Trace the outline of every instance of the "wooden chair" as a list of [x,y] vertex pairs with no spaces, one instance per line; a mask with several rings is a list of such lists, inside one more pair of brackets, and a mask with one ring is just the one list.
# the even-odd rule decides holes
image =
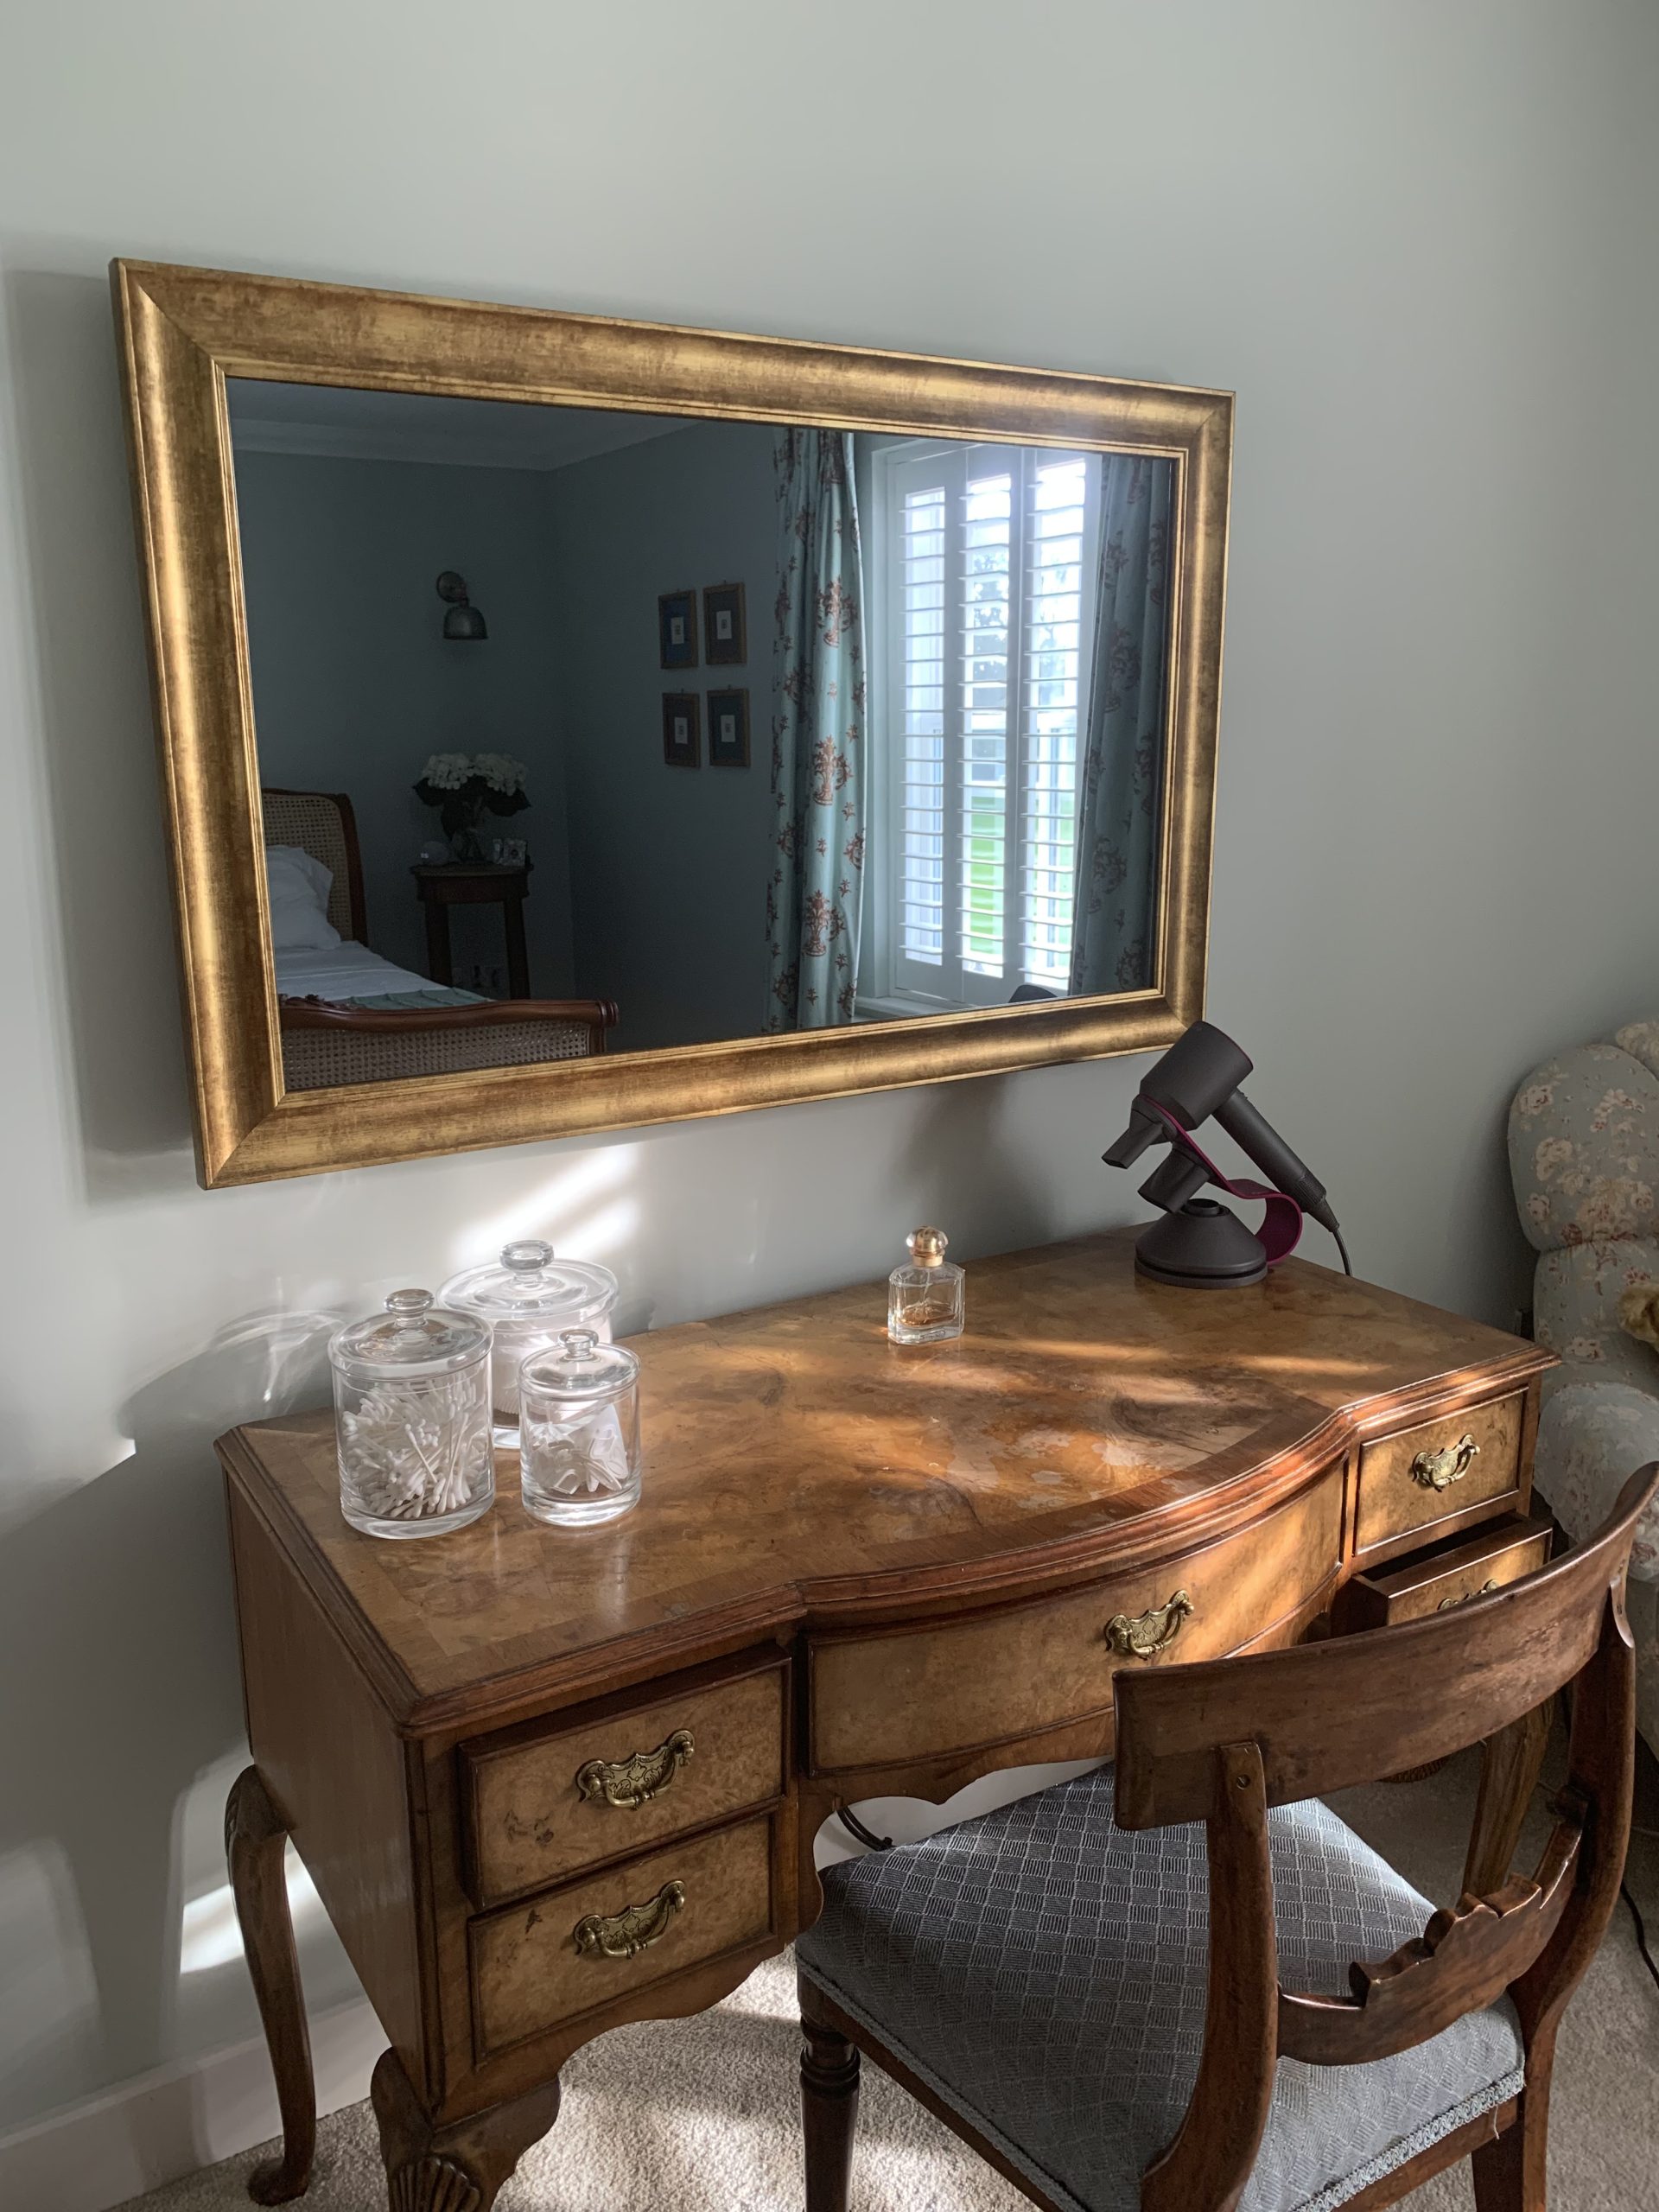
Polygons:
[[[1050,2212],[1315,2212],[1389,2204],[1470,2153],[1478,2212],[1543,2212],[1551,2064],[1559,2024],[1613,1913],[1628,1840],[1634,1755],[1634,1659],[1623,1587],[1636,1522],[1659,1487],[1659,1466],[1634,1476],[1597,1536],[1532,1576],[1446,1614],[1280,1652],[1117,1675],[1116,1764],[926,1840],[825,1873],[826,1912],[799,1942],[807,2212],[847,2212],[861,2050],[872,2057]],[[1502,1780],[1560,1688],[1573,1686],[1569,1770],[1541,1858],[1530,1878],[1508,1873],[1520,1815],[1478,1821],[1461,1901],[1437,1913],[1316,1799],[1486,1742],[1484,1785]]]

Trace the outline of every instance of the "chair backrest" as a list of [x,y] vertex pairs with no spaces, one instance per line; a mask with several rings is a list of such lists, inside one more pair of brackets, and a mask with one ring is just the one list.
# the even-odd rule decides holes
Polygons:
[[342,936],[366,944],[367,936],[360,852],[352,801],[346,794],[264,787],[261,794],[265,844],[296,847],[313,855],[331,871],[333,879],[327,912],[328,920]]
[[[1634,1475],[1597,1535],[1534,1575],[1445,1614],[1281,1651],[1116,1677],[1117,1821],[1130,1829],[1205,1821],[1212,1885],[1209,2005],[1200,2075],[1180,2134],[1142,2181],[1145,2212],[1201,2212],[1234,2203],[1251,2170],[1266,2123],[1278,2055],[1323,2064],[1354,2064],[1407,2050],[1508,1992],[1516,2005],[1529,2051],[1553,2031],[1612,1912],[1628,1840],[1634,1754],[1634,1654],[1622,1598],[1636,1524],[1659,1488],[1659,1465]],[[1285,1992],[1279,1985],[1266,1819],[1269,1807],[1389,1777],[1483,1741],[1488,1756],[1568,1683],[1575,1684],[1568,1783],[1555,1802],[1558,1821],[1536,1870],[1435,1915],[1422,1936],[1385,1961],[1354,1962],[1347,1999]]]

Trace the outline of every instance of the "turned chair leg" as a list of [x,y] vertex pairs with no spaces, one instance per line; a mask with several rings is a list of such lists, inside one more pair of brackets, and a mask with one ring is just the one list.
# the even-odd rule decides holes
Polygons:
[[287,1832],[254,1766],[240,1774],[228,1796],[226,1816],[226,1853],[234,1903],[276,2082],[283,2139],[282,2158],[258,2165],[248,2178],[248,2193],[258,2204],[276,2205],[301,2195],[308,2185],[315,2144],[315,2102],[312,2063],[286,1885],[284,1855]]
[[804,2042],[800,2063],[804,2159],[806,2212],[849,2212],[851,2169],[858,2104],[861,2059],[857,2049],[823,2018],[814,1986],[802,1975],[798,1980]]
[[1552,2050],[1535,2049],[1528,2053],[1528,2086],[1521,2096],[1516,2118],[1501,2136],[1474,2152],[1471,2164],[1476,2212],[1546,2212],[1548,2128]]
[[519,2097],[444,2126],[432,2125],[394,2051],[387,2050],[378,2061],[372,2077],[371,2098],[378,2126],[392,2212],[488,2212],[525,2151],[550,2130],[559,2115],[560,2086],[557,2078]]

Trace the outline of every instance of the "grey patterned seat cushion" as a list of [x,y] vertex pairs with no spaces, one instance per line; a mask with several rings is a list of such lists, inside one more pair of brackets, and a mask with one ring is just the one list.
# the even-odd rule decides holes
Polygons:
[[[825,1871],[826,1911],[797,1946],[800,1966],[1059,2204],[1084,2212],[1137,2212],[1140,2176],[1176,2133],[1197,2076],[1206,2007],[1209,1885],[1202,1827],[1130,1834],[1114,1826],[1112,1772],[1106,1768],[922,1840]],[[1506,1999],[1400,2056],[1351,2068],[1321,2068],[1280,2060],[1271,2116],[1241,2212],[1326,2212],[1424,2146],[1521,2089],[1522,2045]],[[1381,1959],[1423,1929],[1433,1909],[1325,1806],[1309,1802],[1271,1815],[1270,1843],[1282,1984],[1317,1993],[1346,1994],[1351,1961]]]

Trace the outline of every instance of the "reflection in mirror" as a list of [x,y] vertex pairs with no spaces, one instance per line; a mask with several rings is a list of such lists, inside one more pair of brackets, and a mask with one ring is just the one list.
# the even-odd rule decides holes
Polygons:
[[1168,692],[1166,582],[1175,464],[1154,456],[230,380],[230,410],[285,1080],[295,1089],[677,1046],[1152,987]]

